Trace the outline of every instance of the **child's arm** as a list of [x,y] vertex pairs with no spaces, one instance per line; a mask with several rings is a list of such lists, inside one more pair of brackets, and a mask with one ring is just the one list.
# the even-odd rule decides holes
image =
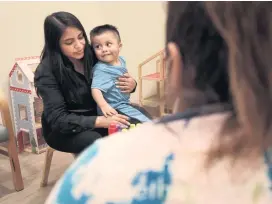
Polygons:
[[104,98],[102,94],[101,90],[94,88],[92,88],[91,91],[92,91],[92,95],[97,104],[100,108],[105,117],[110,116],[117,114],[119,113],[109,105]]

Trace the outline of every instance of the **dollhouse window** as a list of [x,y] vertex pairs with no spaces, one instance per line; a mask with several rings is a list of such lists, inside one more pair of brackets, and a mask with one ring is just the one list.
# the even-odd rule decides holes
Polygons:
[[23,136],[23,142],[24,148],[25,148],[29,147],[28,148],[32,145],[30,145],[30,140],[29,133],[27,132],[22,131],[24,132],[22,132]]
[[35,97],[34,98],[33,106],[34,108],[34,112],[35,122],[39,124],[40,122],[41,124],[41,118],[43,110],[43,104],[42,99]]
[[20,105],[18,105],[19,107],[19,114],[20,120],[26,120],[27,121],[28,120],[27,113],[27,109],[25,105],[18,104]]
[[23,75],[21,71],[17,70],[16,74],[17,72],[17,80],[19,83],[23,83]]

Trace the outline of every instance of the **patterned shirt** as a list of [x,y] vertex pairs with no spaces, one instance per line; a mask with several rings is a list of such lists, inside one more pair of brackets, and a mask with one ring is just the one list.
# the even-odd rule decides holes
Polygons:
[[272,174],[272,149],[253,160],[241,162],[237,162],[233,166],[233,161],[227,158],[218,161],[208,168],[205,167],[206,156],[220,134],[221,128],[229,113],[214,113],[208,115],[179,119],[175,119],[167,123],[147,123],[126,133],[119,133],[99,140],[80,155],[55,186],[48,199],[46,204],[71,204],[75,203],[108,204],[161,204],[165,203],[172,204],[219,204],[272,204],[271,184]]

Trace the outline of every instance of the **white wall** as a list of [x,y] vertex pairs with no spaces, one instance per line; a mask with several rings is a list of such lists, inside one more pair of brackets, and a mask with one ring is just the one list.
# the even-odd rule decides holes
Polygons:
[[[166,15],[164,2],[0,2],[0,26],[1,30],[0,35],[1,44],[0,53],[0,77],[1,87],[7,95],[8,91],[8,74],[14,63],[14,59],[18,57],[33,56],[40,55],[43,45],[43,21],[48,14],[58,11],[67,11],[72,13],[79,18],[85,28],[87,33],[95,26],[106,23],[112,24],[118,27],[123,43],[123,49],[121,54],[126,57],[129,71],[134,78],[137,79],[137,65],[164,47],[165,29],[165,21]],[[138,93],[132,95],[132,101],[138,100]]]

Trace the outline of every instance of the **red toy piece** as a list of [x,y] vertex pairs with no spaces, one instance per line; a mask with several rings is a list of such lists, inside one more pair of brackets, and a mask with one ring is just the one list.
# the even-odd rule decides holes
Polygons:
[[116,123],[112,123],[112,125],[111,123],[108,129],[108,134],[110,135],[116,132],[118,132],[118,125]]

